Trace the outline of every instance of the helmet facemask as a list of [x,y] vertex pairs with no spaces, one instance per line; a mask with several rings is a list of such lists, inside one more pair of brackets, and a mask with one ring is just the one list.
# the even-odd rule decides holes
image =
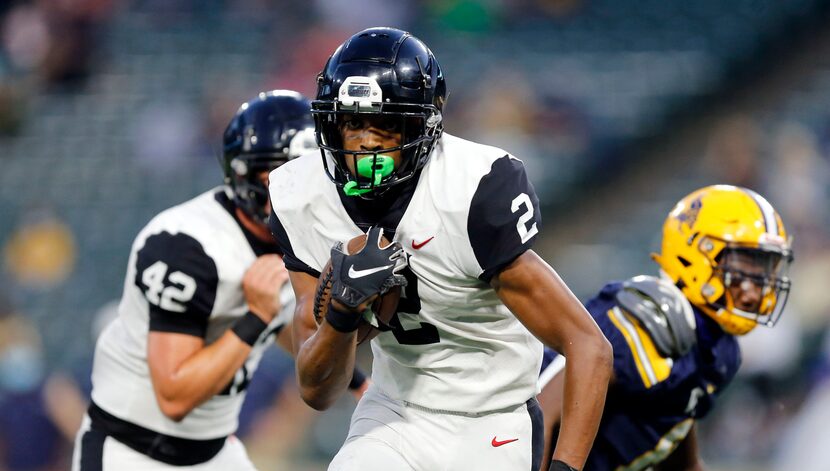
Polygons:
[[263,178],[263,173],[269,173],[286,162],[303,154],[316,149],[314,137],[314,130],[301,121],[288,123],[278,140],[285,146],[278,152],[248,153],[243,145],[242,152],[236,155],[226,153],[225,182],[230,188],[232,198],[237,206],[257,222],[267,226],[270,215],[269,198],[269,190],[267,186],[267,178]]
[[[371,199],[384,193],[391,187],[410,179],[425,165],[432,150],[443,129],[440,109],[431,104],[392,103],[382,100],[382,92],[374,79],[367,77],[349,77],[340,88],[337,99],[329,101],[319,100],[311,103],[317,131],[317,144],[320,148],[328,177],[345,191],[347,195]],[[373,122],[373,127],[383,134],[396,134],[400,136],[397,145],[375,150],[346,150],[343,141],[343,131],[354,122]],[[395,153],[400,155],[399,165],[390,167],[390,160]]]
[[257,222],[267,226],[270,213],[268,206],[269,198],[269,191],[265,182],[262,177],[263,172],[269,172],[288,161],[288,157],[284,155],[262,155],[242,154],[230,160],[230,171],[225,180],[232,193],[232,197],[236,205]]
[[780,249],[750,248],[728,245],[718,256],[713,271],[713,278],[704,288],[704,296],[710,299],[709,305],[716,310],[715,318],[728,332],[738,335],[748,333],[757,323],[771,328],[777,323],[784,309],[789,293],[791,282],[787,275],[792,256],[788,249]]

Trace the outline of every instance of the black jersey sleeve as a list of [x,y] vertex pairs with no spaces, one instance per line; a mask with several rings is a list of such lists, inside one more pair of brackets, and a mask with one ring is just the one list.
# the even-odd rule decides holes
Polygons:
[[284,262],[288,270],[307,273],[318,279],[321,273],[311,267],[296,256],[289,237],[280,219],[272,209],[269,219],[269,226],[272,234],[277,241],[279,248],[282,253]]
[[206,254],[201,244],[191,236],[182,233],[172,234],[165,231],[146,238],[144,246],[137,252],[135,284],[144,294],[149,306],[149,330],[154,331],[181,333],[204,337],[215,300],[218,283],[217,269],[214,260]]
[[538,198],[521,161],[505,156],[494,161],[488,174],[481,179],[472,200],[467,225],[470,242],[477,260],[482,271],[478,278],[489,283],[491,278],[532,246],[541,224],[541,218]]

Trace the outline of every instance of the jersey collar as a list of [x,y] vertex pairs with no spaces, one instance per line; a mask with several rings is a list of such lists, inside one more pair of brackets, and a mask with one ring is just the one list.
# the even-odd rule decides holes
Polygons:
[[412,198],[423,171],[420,168],[412,178],[391,188],[378,198],[372,199],[364,199],[357,197],[347,196],[338,188],[337,193],[342,204],[350,218],[364,233],[371,227],[378,225],[383,228],[385,235],[391,240],[394,236],[398,226]]

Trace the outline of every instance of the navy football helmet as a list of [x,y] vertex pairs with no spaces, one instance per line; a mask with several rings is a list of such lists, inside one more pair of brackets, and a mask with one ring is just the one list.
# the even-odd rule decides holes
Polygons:
[[289,160],[316,149],[313,120],[310,113],[310,100],[297,92],[285,90],[261,92],[255,99],[243,104],[229,123],[224,133],[222,162],[226,183],[229,187],[235,204],[253,219],[266,225],[269,215],[266,210],[268,199],[268,189],[259,176],[264,171],[270,171]]
[[[442,111],[446,97],[446,85],[439,65],[434,55],[422,41],[406,32],[397,29],[377,27],[364,30],[354,35],[337,48],[318,77],[317,98],[312,104],[317,140],[328,176],[348,194],[357,194],[369,198],[379,195],[388,188],[411,178],[425,165],[434,146],[443,131]],[[344,152],[340,128],[343,117],[356,114],[365,114],[400,120],[393,125],[401,130],[402,140],[399,146],[384,149]],[[384,169],[380,176],[382,154],[401,151],[402,160],[397,169]],[[347,171],[346,158],[354,159],[353,168],[368,168],[368,172],[359,171],[357,176]],[[372,155],[371,166],[357,165],[364,155]]]

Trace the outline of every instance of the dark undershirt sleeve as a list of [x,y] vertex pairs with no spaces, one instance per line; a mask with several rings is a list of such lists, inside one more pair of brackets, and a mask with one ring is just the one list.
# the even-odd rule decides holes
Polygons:
[[482,178],[472,200],[468,221],[468,231],[470,242],[479,265],[483,270],[479,278],[489,283],[492,278],[524,252],[532,247],[541,224],[541,217],[538,198],[521,161],[505,156],[494,162],[489,173]]
[[149,331],[180,333],[201,337],[205,336],[208,321],[214,305],[218,283],[217,269],[214,260],[206,254],[201,244],[191,236],[181,233],[173,235],[165,231],[147,238],[144,245],[137,253],[135,284],[144,294],[149,306]]
[[283,260],[288,270],[307,273],[319,279],[320,272],[314,269],[297,257],[294,252],[291,242],[283,225],[274,211],[272,209],[269,219],[269,226],[272,234],[277,241],[283,256]]

